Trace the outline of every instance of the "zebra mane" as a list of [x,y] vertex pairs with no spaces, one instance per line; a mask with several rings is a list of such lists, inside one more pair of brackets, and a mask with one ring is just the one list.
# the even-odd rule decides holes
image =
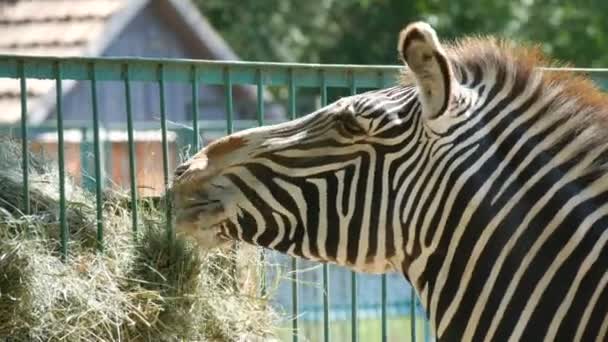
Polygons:
[[[586,74],[570,70],[550,70],[557,68],[568,68],[570,64],[550,58],[542,52],[539,44],[525,44],[506,39],[489,36],[480,36],[476,37],[466,37],[443,45],[447,55],[453,66],[454,76],[458,81],[462,81],[462,75],[461,70],[480,70],[482,75],[495,75],[497,70],[503,70],[514,77],[517,85],[517,79],[524,81],[540,78],[544,93],[552,93],[555,100],[549,115],[572,116],[573,128],[573,134],[586,134],[589,138],[588,143],[596,147],[600,145],[608,149],[608,113],[608,94],[601,90],[597,86]],[[403,70],[400,77],[400,84],[412,86],[415,82],[410,72]],[[592,146],[586,145],[580,148],[588,148]]]

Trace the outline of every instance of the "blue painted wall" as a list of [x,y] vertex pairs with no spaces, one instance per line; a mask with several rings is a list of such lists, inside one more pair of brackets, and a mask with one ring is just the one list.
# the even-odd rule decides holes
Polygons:
[[[105,51],[102,56],[125,56],[183,58],[193,58],[193,54],[178,35],[158,14],[151,6],[146,6],[127,26]],[[100,117],[103,124],[126,122],[126,105],[124,84],[120,82],[98,82],[98,100]],[[151,83],[133,82],[132,87],[132,105],[135,122],[159,122],[160,112],[158,84]],[[168,120],[180,122],[192,120],[192,91],[189,84],[166,83],[166,107]],[[92,120],[90,82],[79,82],[64,98],[64,120]],[[225,100],[223,94],[223,87],[201,86],[199,93],[199,111],[201,119],[225,119]],[[251,103],[252,98],[245,102],[235,91],[235,117],[245,118],[254,116],[255,103]]]

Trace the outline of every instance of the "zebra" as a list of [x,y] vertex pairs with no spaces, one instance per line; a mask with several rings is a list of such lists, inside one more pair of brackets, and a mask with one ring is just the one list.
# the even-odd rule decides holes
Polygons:
[[211,248],[237,240],[311,260],[340,265],[356,271],[372,273],[401,272],[417,292],[438,341],[551,340],[606,341],[608,326],[608,141],[607,134],[608,98],[584,75],[550,69],[560,65],[542,54],[540,48],[490,36],[465,37],[450,43],[441,43],[435,30],[427,22],[412,22],[399,33],[397,51],[404,66],[396,86],[344,97],[309,114],[289,122],[237,132],[211,143],[175,169],[172,187],[178,233],[196,240],[202,248]]

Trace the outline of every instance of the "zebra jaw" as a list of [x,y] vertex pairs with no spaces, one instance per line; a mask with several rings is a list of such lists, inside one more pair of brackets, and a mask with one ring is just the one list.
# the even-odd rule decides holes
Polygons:
[[[176,214],[175,227],[176,235],[194,240],[201,248],[207,250],[216,247],[222,247],[230,240],[227,231],[227,225],[231,222],[234,217],[232,207],[226,204],[226,201],[230,203],[234,193],[227,187],[218,184],[206,186],[199,190],[195,186],[174,188],[174,205]],[[221,182],[218,178],[217,183]]]
[[176,228],[176,235],[194,241],[201,250],[205,251],[226,246],[231,241],[224,232],[224,229],[226,221],[207,227],[203,226],[199,222],[178,224]]

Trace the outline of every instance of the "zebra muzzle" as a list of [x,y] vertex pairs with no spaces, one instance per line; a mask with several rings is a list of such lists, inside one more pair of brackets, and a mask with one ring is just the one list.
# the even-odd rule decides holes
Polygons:
[[221,228],[222,223],[210,226],[204,228],[195,222],[191,222],[187,223],[183,223],[176,226],[176,235],[181,238],[189,239],[195,242],[200,249],[204,250],[208,250],[225,245],[229,241],[223,234]]

